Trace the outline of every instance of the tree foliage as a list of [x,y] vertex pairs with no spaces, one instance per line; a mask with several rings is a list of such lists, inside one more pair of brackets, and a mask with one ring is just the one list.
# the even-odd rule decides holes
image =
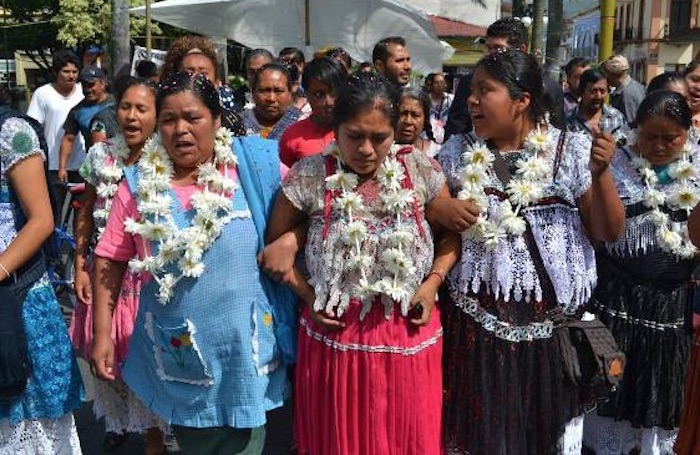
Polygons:
[[[111,6],[109,0],[57,0],[61,6],[59,12],[52,20],[58,31],[57,40],[70,47],[88,44],[96,44],[100,45],[108,43],[111,32]],[[130,19],[130,32],[132,37],[144,34],[146,22],[145,18],[132,15]],[[145,0],[129,0],[130,7],[145,5]],[[160,30],[156,24],[152,24],[152,34],[159,34]]]
[[60,45],[56,41],[57,29],[51,21],[52,17],[56,15],[60,7],[59,0],[2,0],[2,6],[5,13],[2,19],[0,41],[0,47],[4,58],[10,58],[16,50],[24,52],[42,68],[48,69],[51,51]]

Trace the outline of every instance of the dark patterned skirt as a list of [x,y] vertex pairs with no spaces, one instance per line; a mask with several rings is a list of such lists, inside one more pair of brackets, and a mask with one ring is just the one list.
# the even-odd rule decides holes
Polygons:
[[440,299],[443,311],[444,341],[444,426],[446,434],[446,446],[450,454],[493,455],[542,455],[558,453],[557,445],[567,423],[583,412],[585,398],[564,376],[560,350],[546,317],[546,312],[553,307],[551,303],[504,302],[482,292],[472,300],[462,293],[445,290]]
[[620,348],[628,357],[621,386],[612,394],[609,402],[599,405],[598,415],[629,421],[634,428],[659,426],[670,431],[679,425],[683,401],[683,392],[692,339],[688,326],[688,304],[689,278],[695,263],[691,261],[680,261],[665,253],[650,253],[642,257],[624,258],[614,257],[602,250],[598,254],[598,268],[599,282],[591,304],[600,319],[610,328]]

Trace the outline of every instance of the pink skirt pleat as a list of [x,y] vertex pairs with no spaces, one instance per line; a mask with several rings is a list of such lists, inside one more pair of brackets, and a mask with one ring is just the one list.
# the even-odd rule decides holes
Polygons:
[[420,328],[414,326],[395,309],[387,321],[382,305],[375,305],[364,321],[359,321],[360,305],[352,305],[344,319],[347,325],[341,332],[330,332],[316,326],[309,318],[307,310],[302,316],[299,337],[299,349],[295,387],[295,432],[300,454],[317,455],[333,454],[346,455],[384,454],[389,455],[438,455],[443,453],[441,440],[442,368],[441,364],[442,334],[439,312],[435,310],[428,325]]
[[[115,363],[118,367],[117,372],[127,357],[129,342],[134,329],[135,320],[138,312],[139,298],[141,279],[136,275],[127,271],[124,276],[119,297],[112,316],[112,337],[115,347]],[[93,316],[92,305],[87,305],[76,301],[71,320],[69,332],[71,341],[79,356],[89,361],[93,337]]]

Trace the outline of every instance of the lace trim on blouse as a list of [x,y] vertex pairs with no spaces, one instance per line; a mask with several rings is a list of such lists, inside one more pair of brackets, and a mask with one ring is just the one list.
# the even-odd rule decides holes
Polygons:
[[[314,287],[317,296],[325,296],[324,305],[330,312],[339,307],[348,307],[352,288],[359,282],[361,277],[357,270],[347,270],[346,263],[349,251],[344,236],[347,231],[346,217],[335,208],[331,211],[327,237],[323,236],[324,222],[324,186],[326,171],[322,156],[315,156],[298,161],[289,172],[283,184],[283,191],[291,203],[298,209],[309,215],[309,227],[305,253],[306,265],[310,276],[309,283]],[[444,178],[437,164],[422,152],[415,150],[404,157],[419,202],[421,223],[425,236],[416,235],[415,240],[407,253],[413,260],[416,272],[407,283],[408,290],[412,295],[433,266],[433,235],[423,213],[424,205],[435,197],[444,183]],[[380,261],[380,254],[391,245],[389,239],[396,221],[394,216],[386,216],[374,180],[362,185],[357,191],[363,194],[366,210],[353,215],[367,223],[368,233],[361,246],[362,253],[376,259],[365,271],[369,281],[373,282],[380,278],[383,271]],[[418,232],[419,228],[413,213],[409,209],[402,218],[406,228]],[[390,311],[394,304],[388,296],[381,295],[382,304]]]
[[[605,249],[611,254],[621,257],[634,257],[646,255],[650,251],[660,250],[657,233],[658,229],[651,220],[651,210],[641,213],[627,216],[623,233],[615,242],[604,242]],[[645,187],[642,178],[632,164],[631,159],[635,153],[626,148],[620,148],[614,156],[611,168],[617,189],[621,199],[626,208],[638,204],[643,204]],[[691,143],[692,150],[690,160],[700,175],[700,148],[695,143]],[[666,185],[657,185],[656,188],[664,193],[667,197],[675,191],[680,182],[673,182]],[[672,221],[680,230],[685,229],[688,221]],[[698,181],[691,184],[698,185]]]
[[[590,299],[597,280],[594,251],[584,232],[579,213],[575,207],[577,199],[587,191],[591,184],[591,177],[588,168],[590,142],[584,135],[567,133],[562,160],[557,176],[557,180],[546,187],[544,193],[545,198],[557,197],[566,202],[528,207],[522,213],[529,223],[546,271],[554,287],[557,303],[567,312],[573,312]],[[468,237],[462,237],[462,261],[456,265],[451,274],[454,280],[464,292],[479,293],[483,287],[497,298],[519,302],[541,301],[543,297],[542,285],[536,271],[531,253],[522,237],[510,237],[492,251],[487,251],[482,242]],[[462,136],[453,136],[443,147],[439,159],[454,194],[456,188],[462,150]],[[493,215],[498,208],[498,197],[490,194],[488,211]],[[492,179],[490,186],[501,191],[503,186],[498,179]],[[547,160],[554,166],[554,156],[546,156]],[[558,134],[554,134],[554,140],[558,140]]]

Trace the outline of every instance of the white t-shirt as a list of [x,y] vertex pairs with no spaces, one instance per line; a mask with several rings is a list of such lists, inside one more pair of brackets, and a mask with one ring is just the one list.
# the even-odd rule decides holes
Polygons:
[[[77,83],[72,93],[67,97],[62,96],[50,83],[40,87],[33,93],[27,114],[43,125],[44,133],[49,152],[48,161],[50,170],[58,170],[60,146],[64,133],[63,125],[70,110],[84,98],[81,86]],[[82,136],[78,134],[74,143],[72,153],[67,166],[67,170],[78,170],[85,157],[85,149]]]

